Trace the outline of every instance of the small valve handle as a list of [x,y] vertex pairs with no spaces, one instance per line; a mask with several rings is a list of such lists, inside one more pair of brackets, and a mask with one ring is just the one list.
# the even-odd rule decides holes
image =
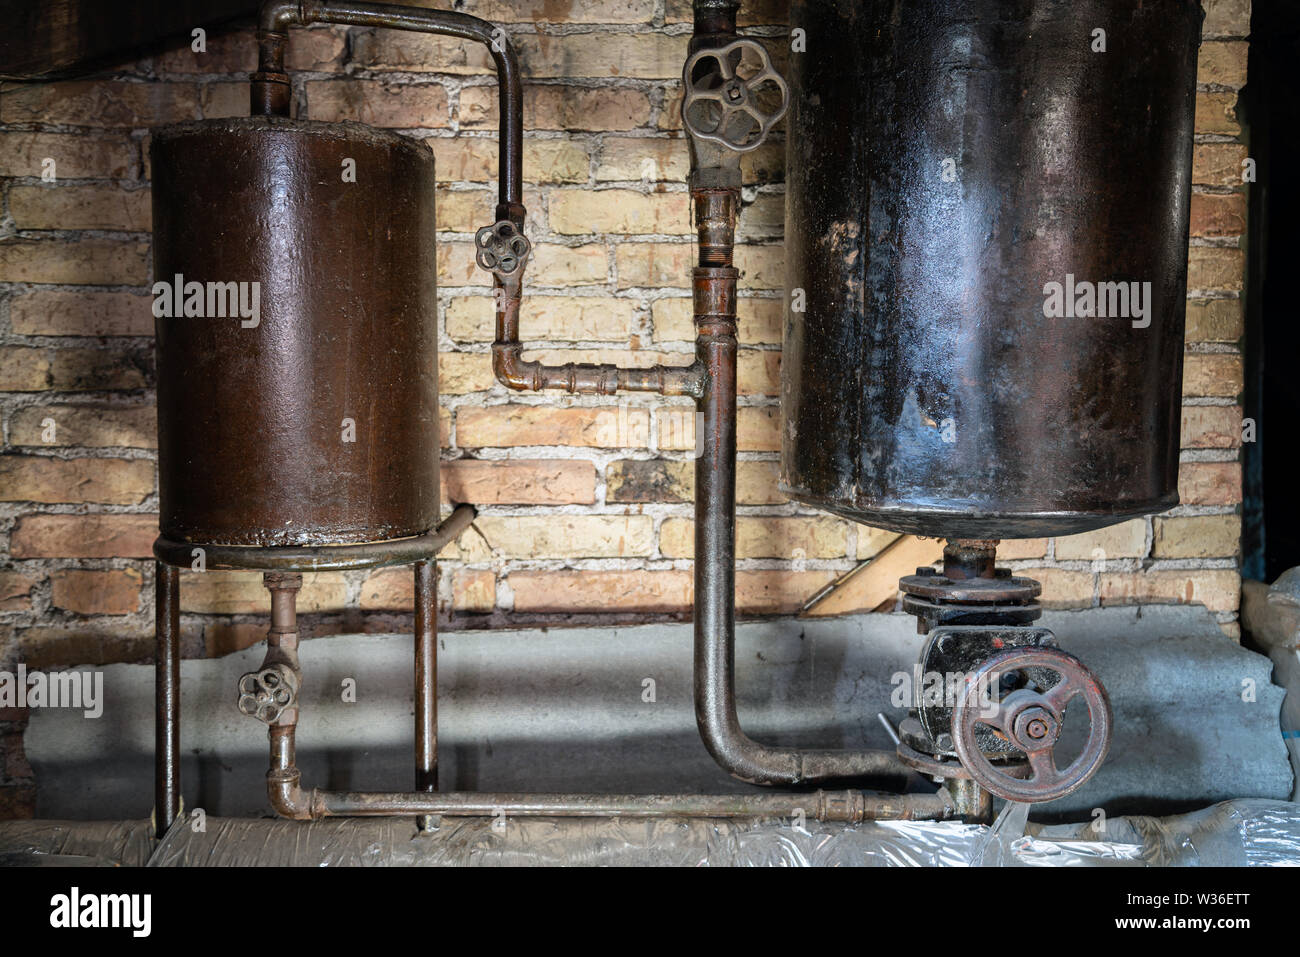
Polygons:
[[[953,711],[951,729],[957,756],[975,781],[990,792],[1009,801],[1028,803],[1049,801],[1073,792],[1093,776],[1108,753],[1112,734],[1112,714],[1107,694],[1095,675],[1072,655],[1053,647],[1020,647],[993,655],[969,675]],[[1057,769],[1054,750],[1060,735],[1066,706],[1077,695],[1088,705],[1090,732],[1081,753],[1065,769]],[[1027,757],[1028,775],[1020,779],[995,766],[977,746],[976,725],[986,724]],[[989,701],[985,693],[998,687],[999,676],[1026,669],[1047,669],[1060,675],[1059,681],[1047,690],[1016,689],[998,701]]]
[[287,709],[297,706],[298,678],[292,669],[283,664],[278,663],[265,666],[258,671],[244,674],[239,681],[239,696],[237,705],[240,712],[269,724],[274,724]]
[[491,226],[480,228],[475,234],[476,260],[479,266],[504,280],[521,272],[531,251],[531,242],[510,220],[501,220]]
[[[765,47],[752,39],[742,38],[722,47],[700,49],[687,59],[683,72],[683,123],[689,133],[697,139],[719,144],[737,152],[749,152],[760,146],[773,126],[783,117],[790,103],[789,86],[775,68]],[[761,65],[757,73],[744,79],[737,75],[731,56],[737,53],[754,53]],[[762,108],[755,95],[760,86],[769,82],[775,84],[781,95],[780,106],[770,112]],[[717,68],[693,80],[697,66],[706,59],[716,60]],[[747,116],[753,122],[734,132],[733,126],[740,116]],[[701,122],[709,112],[715,112],[718,118],[715,125],[707,127]],[[706,109],[704,104],[714,104],[714,110]]]

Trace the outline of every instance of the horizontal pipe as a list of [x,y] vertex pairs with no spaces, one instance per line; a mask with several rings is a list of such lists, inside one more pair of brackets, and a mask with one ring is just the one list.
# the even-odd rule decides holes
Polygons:
[[509,792],[362,792],[303,789],[295,762],[294,725],[271,727],[271,768],[268,774],[268,796],[275,811],[286,818],[314,821],[330,817],[408,816],[490,817],[503,814],[509,817],[581,817],[753,819],[800,816],[821,821],[857,822],[873,820],[942,820],[954,817],[956,809],[943,790],[933,794],[873,795],[855,791],[733,795],[656,794],[649,795],[539,794]]

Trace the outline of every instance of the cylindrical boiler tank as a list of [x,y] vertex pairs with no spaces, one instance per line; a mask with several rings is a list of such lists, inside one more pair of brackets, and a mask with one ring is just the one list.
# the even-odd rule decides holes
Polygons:
[[790,55],[792,105],[788,121],[787,240],[788,291],[782,398],[782,484],[795,499],[870,525],[938,537],[1035,537],[1084,531],[1176,505],[1194,91],[1201,8],[1195,0],[793,0],[791,24],[805,31],[802,51]]
[[198,122],[157,129],[152,136],[153,195],[161,534],[172,541],[255,546],[295,546],[376,542],[424,534],[437,524],[439,504],[434,179],[432,151],[410,139],[355,124],[258,117]]

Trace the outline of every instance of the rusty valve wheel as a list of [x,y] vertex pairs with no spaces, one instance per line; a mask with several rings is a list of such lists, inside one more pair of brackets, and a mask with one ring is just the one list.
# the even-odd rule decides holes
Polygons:
[[479,266],[503,278],[511,276],[522,270],[530,252],[531,243],[509,220],[501,220],[491,226],[480,228],[475,234],[476,259]]
[[239,690],[238,708],[240,712],[270,724],[275,722],[285,710],[296,705],[297,677],[292,670],[282,665],[274,664],[255,672],[247,673],[240,678],[238,686]]
[[[701,49],[688,58],[683,69],[683,87],[685,91],[682,107],[683,122],[689,133],[698,139],[720,144],[736,152],[749,152],[760,146],[773,126],[783,117],[790,103],[789,86],[772,64],[769,54],[762,44],[750,39],[740,39],[722,47]],[[738,76],[731,57],[737,53],[755,53],[761,65],[758,72],[746,79]],[[770,111],[764,109],[754,96],[759,87],[768,82],[774,83],[781,95],[780,106]],[[718,119],[711,129],[700,124],[701,105],[716,104]],[[734,120],[746,115],[758,126],[755,134],[752,126],[737,134],[730,133]],[[718,68],[693,80],[697,65],[705,59],[715,59]]]
[[[1075,656],[1051,647],[1022,647],[995,654],[968,676],[966,685],[953,711],[951,727],[956,753],[974,780],[990,792],[1009,801],[1028,803],[1049,801],[1073,792],[1093,776],[1107,754],[1111,740],[1112,716],[1108,696],[1097,678]],[[1089,707],[1090,730],[1083,751],[1065,769],[1057,769],[1054,750],[1060,736],[1066,705],[1078,695]],[[976,726],[985,723],[1027,756],[1028,775],[1022,779],[994,766],[977,745]],[[1047,669],[1060,675],[1058,683],[1042,692],[1018,688],[994,704],[985,699],[985,689],[997,689],[999,676],[1026,669]]]

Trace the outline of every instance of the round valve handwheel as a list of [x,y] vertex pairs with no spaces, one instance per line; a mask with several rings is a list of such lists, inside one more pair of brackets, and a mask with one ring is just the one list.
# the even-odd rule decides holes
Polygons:
[[[722,47],[701,49],[687,59],[683,72],[684,97],[682,107],[683,122],[689,133],[702,140],[718,143],[736,152],[749,152],[759,147],[771,129],[784,115],[790,103],[789,86],[773,65],[765,48],[754,40],[740,39]],[[736,53],[754,53],[760,63],[759,71],[746,78],[738,76],[731,56]],[[757,102],[756,92],[764,83],[773,83],[780,92],[781,100],[778,108],[767,110]],[[706,102],[716,104],[718,116],[716,124],[710,129],[701,125],[697,107]],[[706,59],[714,59],[718,67],[695,80],[693,76],[699,63]],[[737,133],[731,133],[734,121],[746,115],[753,123]]]
[[478,230],[475,235],[476,261],[480,267],[503,277],[510,276],[520,269],[530,254],[531,243],[509,220],[501,220],[491,226],[484,227]]
[[[1108,753],[1112,729],[1112,713],[1106,692],[1094,675],[1075,657],[1059,649],[1047,647],[1015,648],[992,656],[967,678],[967,683],[953,711],[951,729],[956,752],[962,764],[975,781],[991,793],[1010,801],[1029,803],[1049,801],[1071,793],[1092,777]],[[1081,697],[1088,707],[1090,726],[1087,740],[1080,754],[1065,769],[1057,769],[1054,750],[1060,736],[1066,707],[1074,697]],[[1026,755],[1029,776],[1020,779],[995,766],[977,746],[976,726],[984,723]],[[1060,675],[1058,683],[1044,691],[1016,689],[997,702],[988,702],[983,693],[987,688],[998,688],[998,676],[1029,668],[1047,669]]]

